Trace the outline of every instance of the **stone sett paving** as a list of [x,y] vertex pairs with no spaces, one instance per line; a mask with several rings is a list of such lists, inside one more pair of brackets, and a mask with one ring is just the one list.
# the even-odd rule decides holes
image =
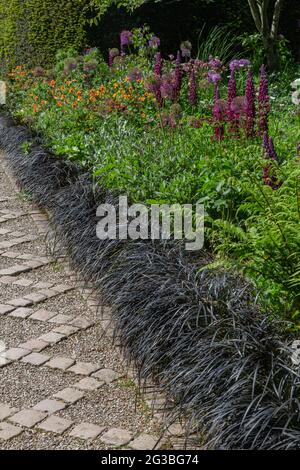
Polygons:
[[[153,415],[148,401],[141,397],[117,347],[112,343],[111,336],[105,330],[110,310],[106,305],[98,311],[90,291],[75,280],[76,276],[69,270],[65,256],[52,258],[49,254],[49,228],[46,215],[42,213],[19,193],[0,154],[0,449],[111,449],[115,448],[152,449],[161,435],[161,422],[157,414]],[[173,448],[169,438],[162,441],[165,448]]]

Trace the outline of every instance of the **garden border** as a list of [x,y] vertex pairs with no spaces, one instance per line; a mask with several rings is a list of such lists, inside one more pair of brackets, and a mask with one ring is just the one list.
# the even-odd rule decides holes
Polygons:
[[43,149],[39,140],[26,128],[16,125],[10,117],[1,117],[0,122],[0,146],[20,186],[29,192],[35,203],[50,212],[53,224],[60,239],[68,249],[73,264],[85,279],[93,284],[112,306],[116,332],[126,357],[135,362],[141,381],[154,377],[174,403],[171,420],[183,415],[189,417],[189,428],[200,432],[204,439],[203,447],[222,449],[300,449],[300,366],[292,365],[290,345],[293,337],[286,332],[284,324],[269,320],[268,315],[261,313],[252,285],[236,273],[206,267],[212,257],[204,251],[196,258],[186,254],[182,245],[172,242],[112,240],[103,242],[96,237],[96,209],[101,202],[117,205],[118,198],[108,190],[95,185],[91,176],[83,173],[76,165]]

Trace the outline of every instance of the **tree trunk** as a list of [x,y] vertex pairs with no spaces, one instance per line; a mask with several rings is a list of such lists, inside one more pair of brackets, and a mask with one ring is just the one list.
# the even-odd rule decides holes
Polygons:
[[280,63],[278,47],[278,41],[275,39],[268,37],[269,38],[264,38],[264,47],[266,55],[267,63],[269,72],[274,72],[278,71],[280,67]]

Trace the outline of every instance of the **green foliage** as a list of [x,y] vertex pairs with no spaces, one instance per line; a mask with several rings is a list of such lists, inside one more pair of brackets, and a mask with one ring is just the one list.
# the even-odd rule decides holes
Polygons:
[[0,28],[1,32],[0,41],[0,61],[2,70],[9,70],[15,66],[25,63],[29,66],[48,65],[53,62],[57,49],[72,47],[78,49],[84,44],[85,32],[85,12],[88,4],[88,0],[9,0],[0,0]]

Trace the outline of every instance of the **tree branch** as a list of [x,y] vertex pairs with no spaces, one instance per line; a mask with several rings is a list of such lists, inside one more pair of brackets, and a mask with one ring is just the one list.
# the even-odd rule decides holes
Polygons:
[[273,18],[271,28],[271,35],[272,39],[276,39],[278,34],[279,23],[281,11],[283,4],[284,0],[276,0],[276,2],[274,8]]
[[258,6],[258,4],[256,0],[248,0],[248,2],[251,12],[253,18],[257,29],[260,32],[258,33],[262,33],[262,25],[260,13]]

